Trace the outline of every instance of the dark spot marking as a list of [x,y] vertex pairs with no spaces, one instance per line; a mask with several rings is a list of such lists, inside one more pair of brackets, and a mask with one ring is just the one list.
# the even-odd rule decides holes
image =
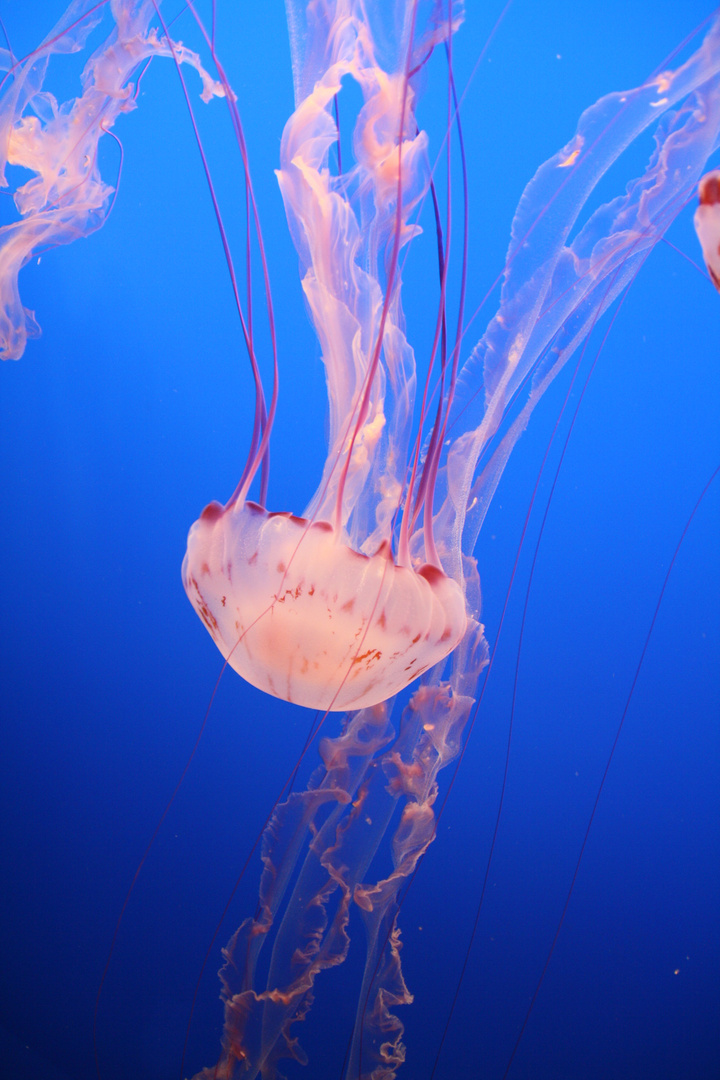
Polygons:
[[365,663],[368,668],[376,661],[381,659],[382,653],[378,650],[369,649],[365,653],[355,657],[352,662],[354,664],[358,664]]
[[204,508],[200,516],[201,521],[212,524],[222,517],[225,508],[217,501],[213,501]]
[[198,589],[195,607],[199,615],[214,637],[218,629],[218,625],[216,620],[205,599]]
[[714,172],[707,175],[700,184],[699,191],[699,201],[701,205],[714,205],[720,202],[720,172]]
[[440,583],[441,581],[446,580],[446,576],[443,571],[431,564],[424,564],[418,572],[419,575],[425,578],[432,587]]

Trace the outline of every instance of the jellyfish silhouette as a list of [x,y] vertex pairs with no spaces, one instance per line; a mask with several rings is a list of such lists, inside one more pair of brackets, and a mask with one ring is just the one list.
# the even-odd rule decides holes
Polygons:
[[[633,89],[606,95],[581,115],[574,137],[540,167],[525,189],[514,217],[498,309],[472,351],[467,348],[463,230],[437,209],[438,264],[434,342],[420,379],[402,308],[402,275],[420,231],[416,214],[435,199],[435,154],[417,116],[426,65],[435,49],[448,51],[448,140],[462,140],[462,106],[452,79],[452,41],[464,22],[462,3],[368,5],[356,0],[289,1],[296,108],[283,131],[278,179],[299,261],[305,301],[322,350],[329,400],[328,452],[315,494],[305,509],[267,507],[268,456],[275,405],[259,386],[250,454],[238,486],[227,504],[211,503],[190,530],[182,577],[190,600],[229,665],[256,688],[322,714],[315,731],[321,762],[305,790],[285,792],[261,840],[263,868],[256,913],[244,921],[227,946],[221,975],[225,1017],[221,1058],[197,1077],[280,1077],[283,1059],[307,1061],[298,1027],[312,1009],[318,977],[349,957],[351,913],[365,924],[365,953],[356,991],[355,1019],[343,1070],[348,1079],[391,1080],[406,1058],[400,1007],[413,1001],[401,969],[400,895],[437,834],[438,773],[460,754],[490,654],[483,627],[475,544],[508,460],[545,391],[635,277],[671,223],[692,196],[720,136],[720,23],[715,19],[694,54]],[[63,109],[41,89],[50,55],[82,46],[100,16],[77,5],[6,86],[2,117],[7,161],[35,174],[15,195],[21,218],[0,233],[3,355],[17,359],[38,325],[19,300],[18,273],[35,251],[85,235],[104,222],[113,194],[99,176],[97,141],[135,101],[130,81],[145,61],[163,55],[200,73],[204,97],[235,98],[221,71],[210,77],[202,59],[153,27],[154,6],[115,3],[113,37],[87,63],[83,97]],[[644,172],[582,220],[588,200],[624,149],[652,126],[656,143]],[[334,103],[349,79],[362,94],[353,132],[354,162],[330,167],[339,135]],[[451,325],[448,281],[451,256],[459,261],[460,297]],[[323,716],[332,711],[347,712],[339,736],[325,736]],[[391,871],[376,872],[376,855],[390,832]],[[272,951],[260,982],[262,949]]]

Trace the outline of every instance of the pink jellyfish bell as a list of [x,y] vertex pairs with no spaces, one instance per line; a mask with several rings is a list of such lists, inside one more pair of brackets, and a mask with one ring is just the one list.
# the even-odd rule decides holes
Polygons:
[[[459,539],[463,529],[455,529],[454,542],[437,544],[433,519],[435,486],[454,378],[443,356],[441,363],[446,394],[430,438],[421,428],[412,436],[415,357],[405,336],[398,252],[420,231],[410,217],[429,189],[427,138],[415,122],[410,75],[448,28],[434,25],[397,47],[396,72],[390,76],[379,64],[367,23],[357,14],[334,44],[320,79],[314,71],[296,85],[297,108],[284,131],[278,179],[301,265],[303,291],[322,349],[328,389],[330,434],[327,459],[317,492],[303,517],[266,511],[263,481],[259,505],[246,499],[272,425],[275,396],[265,423],[264,400],[256,408],[256,425],[264,428],[263,440],[228,506],[211,503],[190,530],[182,577],[189,597],[228,663],[253,686],[288,701],[320,710],[357,710],[387,700],[447,656],[461,641],[468,625]],[[346,75],[358,82],[365,101],[354,131],[355,166],[341,176],[333,176],[326,163],[338,133],[331,107]]]
[[[274,416],[277,381],[268,413],[259,390],[250,456],[238,490],[226,507],[211,503],[191,529],[182,573],[188,596],[229,664],[252,685],[281,698],[319,710],[356,710],[385,701],[449,655],[470,628],[480,626],[479,589],[475,589],[474,541],[508,455],[542,392],[595,321],[631,278],[655,232],[629,230],[621,218],[652,214],[661,222],[668,220],[673,196],[664,178],[692,175],[690,152],[702,163],[714,144],[714,129],[689,110],[683,136],[664,140],[644,176],[613,209],[617,226],[608,237],[602,215],[590,216],[571,253],[563,248],[600,167],[617,157],[613,126],[603,119],[602,136],[579,135],[542,169],[533,183],[534,212],[523,212],[514,229],[502,310],[460,371],[464,290],[455,345],[446,343],[446,259],[450,243],[450,213],[444,238],[438,219],[440,296],[417,426],[413,432],[415,396],[422,379],[405,328],[401,299],[402,251],[421,231],[416,219],[432,183],[426,136],[414,117],[419,76],[435,45],[448,41],[461,21],[461,6],[423,22],[414,4],[398,4],[397,23],[406,27],[392,46],[375,32],[362,3],[298,7],[294,71],[296,107],[284,130],[277,176],[301,270],[304,296],[320,345],[328,389],[329,435],[326,464],[315,495],[302,517],[265,510],[266,476],[257,503],[246,501],[253,478],[263,460]],[[706,44],[674,74],[636,88],[631,109],[626,94],[611,98],[622,122],[635,132],[707,81],[714,62],[714,30]],[[702,180],[696,224],[710,273],[720,283],[718,172]],[[335,101],[348,80],[355,82],[364,100],[354,122],[352,164],[336,175],[329,163],[339,138]],[[546,212],[546,187],[569,214],[563,232]],[[502,422],[528,387],[528,400],[505,431]],[[257,387],[258,375],[250,333],[245,333]],[[595,123],[590,110],[582,123]]]
[[720,291],[720,170],[713,170],[701,178],[698,189],[699,203],[694,219],[695,228],[701,245],[708,272],[716,288]]
[[291,702],[321,710],[359,709],[388,699],[450,653],[462,638],[466,625],[465,603],[460,586],[435,566],[425,563],[417,571],[395,563],[389,543],[383,540],[375,554],[367,557],[343,543],[330,522],[310,521],[285,513],[270,513],[251,501],[227,506],[210,503],[190,531],[182,576],[188,596],[229,665],[254,687]]

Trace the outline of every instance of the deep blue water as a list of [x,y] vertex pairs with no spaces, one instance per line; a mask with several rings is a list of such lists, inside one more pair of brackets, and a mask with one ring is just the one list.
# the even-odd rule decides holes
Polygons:
[[[180,569],[188,527],[211,498],[228,499],[242,470],[252,413],[251,386],[214,219],[175,70],[156,61],[144,78],[138,109],[115,126],[125,150],[120,193],[106,226],[87,240],[49,252],[22,272],[23,302],[37,313],[43,336],[1,371],[2,543],[0,966],[0,1077],[87,1080],[93,1076],[91,1011],[116,919],[139,859],[193,746],[222,661],[183,594]],[[580,411],[548,519],[530,601],[505,804],[485,907],[437,1078],[501,1078],[542,969],[669,560],[696,499],[720,457],[720,296],[677,251],[659,244],[634,285],[613,327]],[[718,807],[720,688],[720,482],[714,483],[693,522],[677,560],[602,797],[560,938],[509,1076],[558,1080],[705,1080],[720,1069],[720,836]],[[312,714],[261,695],[231,673],[223,678],[196,758],[139,879],[122,927],[101,1005],[99,1035],[103,1080],[177,1079],[190,1002],[204,953],[242,862],[304,742]],[[534,169],[572,136],[580,111],[605,92],[636,85],[712,10],[708,0],[550,2],[516,0],[472,87],[464,110],[472,197],[471,312],[502,267],[513,210]],[[277,307],[282,392],[273,443],[270,507],[301,512],[319,476],[324,454],[324,379],[274,176],[282,128],[293,103],[283,3],[268,0],[218,14],[218,42],[243,115]],[[405,1012],[409,1080],[428,1078],[470,933],[500,791],[518,627],[532,544],[528,544],[480,717],[439,832],[402,912],[404,973],[417,1001]],[[519,533],[542,454],[567,386],[567,373],[548,394],[514,452],[477,546],[487,635],[493,649]],[[319,982],[315,1014],[301,1036],[312,1063],[287,1075],[339,1079],[353,1005],[347,994],[355,957]],[[216,975],[220,944],[253,908],[260,868],[256,856],[231,908],[204,978],[191,1032],[187,1075],[216,1059],[222,1020]],[[200,108],[213,171],[241,263],[239,162],[221,104]],[[405,270],[405,300],[411,341],[427,341],[435,314],[423,296],[435,270],[429,233]],[[59,12],[49,0],[0,8],[16,55],[37,45]],[[462,85],[501,6],[469,3],[468,21],[455,40],[455,64]],[[618,163],[602,190],[607,198],[641,169],[650,141]],[[689,206],[668,234],[679,250],[699,259]],[[117,173],[118,147],[108,138],[102,157],[110,179]],[[424,124],[444,107],[430,78]],[[58,64],[57,92],[76,87]],[[476,319],[474,342],[494,309]]]

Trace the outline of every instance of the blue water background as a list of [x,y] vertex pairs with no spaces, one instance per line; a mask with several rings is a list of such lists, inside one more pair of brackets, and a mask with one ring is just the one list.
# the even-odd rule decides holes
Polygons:
[[[119,196],[105,228],[87,240],[48,253],[21,273],[24,304],[37,312],[43,336],[0,372],[2,509],[0,973],[0,1077],[15,1080],[91,1080],[93,1003],[119,909],[140,857],[192,748],[221,666],[220,656],[185,598],[179,574],[188,529],[208,500],[229,498],[242,469],[252,415],[251,383],[213,214],[176,72],[170,63],[154,62],[143,81],[138,110],[116,124],[125,154]],[[681,254],[660,244],[626,298],[586,394],[553,500],[531,593],[504,813],[478,933],[437,1077],[500,1080],[553,938],[583,836],[670,558],[695,501],[720,457],[720,297]],[[561,935],[510,1074],[510,1078],[708,1080],[720,1068],[718,745],[720,686],[719,482],[694,519],[675,566],[602,797]],[[264,696],[229,673],[223,678],[198,753],[137,883],[115,950],[98,1021],[103,1080],[177,1079],[194,982],[239,868],[302,747],[312,715]],[[517,0],[472,85],[463,111],[470,169],[472,245],[468,310],[473,311],[502,267],[514,207],[536,167],[571,137],[581,110],[606,92],[636,85],[711,11],[707,1]],[[269,0],[218,13],[218,43],[243,116],[275,296],[282,392],[273,440],[269,506],[301,513],[321,473],[325,428],[324,377],[274,176],[282,128],[293,104],[283,4]],[[402,910],[403,964],[416,1004],[405,1010],[409,1080],[428,1078],[470,935],[501,785],[520,612],[538,520],[535,515],[486,698],[439,832]],[[541,458],[568,384],[569,371],[546,397],[515,451],[477,545],[488,639],[493,647],[519,534]],[[347,987],[359,970],[363,931],[355,919],[349,964],[320,978],[314,1015],[300,1035],[311,1066],[288,1065],[288,1077],[338,1078],[355,1005]],[[212,952],[194,1016],[186,1075],[215,1060],[220,1042],[219,946],[254,905],[260,866],[255,855]],[[204,107],[196,97],[214,176],[240,266],[243,260],[240,164],[221,102]],[[436,303],[434,239],[427,231],[404,268],[410,340],[426,350]],[[14,51],[24,55],[49,30],[58,11],[46,0],[1,9]],[[467,23],[454,41],[456,70],[462,86],[501,5],[469,4]],[[651,145],[648,138],[614,169],[601,191],[609,198],[641,170]],[[689,206],[668,235],[678,249],[699,260]],[[440,64],[419,120],[441,124]],[[71,95],[78,85],[59,62],[47,88]],[[105,138],[100,155],[110,180],[117,174],[118,146]],[[258,309],[258,335],[267,375],[267,332]],[[473,343],[495,308],[491,302],[474,323]]]

